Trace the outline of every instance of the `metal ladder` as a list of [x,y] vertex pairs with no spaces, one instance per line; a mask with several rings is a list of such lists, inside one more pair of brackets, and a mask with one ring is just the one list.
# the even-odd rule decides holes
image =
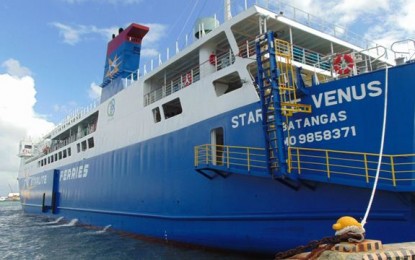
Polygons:
[[263,128],[265,139],[268,171],[273,177],[280,178],[288,177],[297,180],[297,175],[289,175],[286,148],[284,144],[284,140],[285,134],[283,128],[283,122],[294,113],[299,112],[311,113],[311,105],[298,104],[296,94],[297,89],[294,85],[294,75],[291,60],[291,47],[289,43],[275,38],[275,33],[271,31],[256,38],[257,80],[259,94],[261,103],[263,123]]

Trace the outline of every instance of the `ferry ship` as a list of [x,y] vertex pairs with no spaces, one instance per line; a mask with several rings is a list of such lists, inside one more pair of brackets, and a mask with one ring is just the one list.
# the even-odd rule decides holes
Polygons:
[[336,27],[330,27],[321,20],[288,5],[254,5],[232,16],[227,2],[224,21],[221,25],[214,16],[196,20],[193,42],[156,66],[140,67],[140,50],[145,44],[145,35],[151,28],[134,23],[118,33],[108,44],[100,104],[80,111],[70,116],[39,141],[22,140],[19,149],[21,164],[18,176],[22,207],[26,213],[58,218],[78,219],[80,223],[103,227],[109,225],[114,229],[153,238],[207,247],[268,254],[288,249],[332,234],[331,226],[339,216],[349,215],[361,220],[365,213],[373,190],[375,195],[365,229],[368,237],[386,242],[413,241],[415,232],[415,150],[414,97],[415,68],[412,40],[401,40],[388,48],[366,42],[346,31],[336,37]]

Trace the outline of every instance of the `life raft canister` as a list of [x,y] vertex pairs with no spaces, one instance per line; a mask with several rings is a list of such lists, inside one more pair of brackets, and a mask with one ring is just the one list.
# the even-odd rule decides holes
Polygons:
[[350,74],[354,66],[354,61],[351,55],[349,54],[340,54],[336,56],[333,62],[333,67],[336,73],[340,75],[345,75]]

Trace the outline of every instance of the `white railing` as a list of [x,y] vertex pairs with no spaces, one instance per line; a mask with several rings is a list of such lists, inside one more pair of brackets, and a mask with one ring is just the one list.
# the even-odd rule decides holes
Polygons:
[[392,51],[394,51],[395,55],[394,57],[397,64],[399,64],[403,63],[407,61],[410,61],[415,59],[415,40],[411,39],[404,39],[406,40],[397,41],[393,43],[391,47]]
[[[283,16],[322,32],[331,35],[355,45],[363,49],[365,49],[379,45],[371,41],[365,40],[364,37],[335,24],[326,21],[319,17],[302,10],[282,1],[268,0],[244,0],[242,9],[240,5],[235,5],[231,6],[231,13],[234,16],[244,11],[250,7],[255,5],[269,10],[276,13],[281,13]],[[183,36],[182,33],[177,37],[181,39],[176,41],[171,47],[166,48],[165,56],[161,52],[156,59],[156,63],[154,58],[143,63],[140,70],[133,72],[131,76],[126,81],[126,86],[129,86],[133,82],[162,64],[167,61],[176,54],[198,40],[203,38],[204,34],[199,34],[201,35],[199,39],[192,36],[196,33],[192,25],[191,28],[182,30],[182,32],[188,31]],[[245,47],[240,49],[239,56],[244,57],[252,56],[252,52],[255,50],[253,41],[247,41]],[[387,49],[385,56],[387,59],[393,57],[394,54],[391,50]],[[217,11],[217,13],[223,13],[223,9]],[[217,17],[215,13],[212,17]]]
[[384,68],[389,65],[383,61],[387,54],[387,49],[382,46],[375,46],[358,52],[354,51],[345,53],[336,53],[322,57],[317,63],[313,64],[314,68],[314,79],[318,79],[317,78],[318,69],[323,69],[330,72],[330,76],[325,78],[324,80],[317,81],[316,80],[317,84],[331,81],[336,79],[340,77],[345,77],[350,76],[348,75],[337,75],[334,70],[333,65],[333,60],[339,55],[347,54],[352,56],[354,64],[352,72],[349,74],[352,75],[358,75],[380,69]]
[[316,16],[291,5],[283,1],[257,0],[253,1],[249,1],[250,2],[255,2],[255,4],[259,6],[267,9],[276,13],[279,13],[288,18],[305,25],[314,29],[325,33],[346,41],[355,45],[359,47],[364,48],[375,45],[375,43],[370,41],[365,40],[361,35],[355,33],[350,31],[343,27],[330,22],[326,21],[320,17]]
[[96,108],[97,104],[95,101],[94,102],[90,104],[90,105],[83,108],[79,108],[75,110],[69,115],[52,130],[49,134],[45,135],[45,137],[50,136],[54,136],[65,130],[69,127],[75,124],[81,120],[84,116],[88,114]]
[[[182,89],[200,80],[200,66],[197,66],[189,70],[174,76],[170,79],[166,80],[166,84],[148,93],[144,97],[144,105],[146,106],[153,103]],[[215,59],[213,66],[215,66],[215,71],[218,71],[227,67],[233,64],[235,60],[235,56],[233,54],[231,50],[224,53],[217,55]],[[202,66],[207,63],[209,63],[212,61],[207,60],[200,65]]]

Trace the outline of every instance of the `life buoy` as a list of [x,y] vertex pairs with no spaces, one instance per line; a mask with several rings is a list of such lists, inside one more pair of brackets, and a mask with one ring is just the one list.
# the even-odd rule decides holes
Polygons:
[[335,72],[340,75],[345,75],[350,74],[354,66],[354,61],[351,55],[347,54],[340,54],[336,56],[333,62],[333,67]]

